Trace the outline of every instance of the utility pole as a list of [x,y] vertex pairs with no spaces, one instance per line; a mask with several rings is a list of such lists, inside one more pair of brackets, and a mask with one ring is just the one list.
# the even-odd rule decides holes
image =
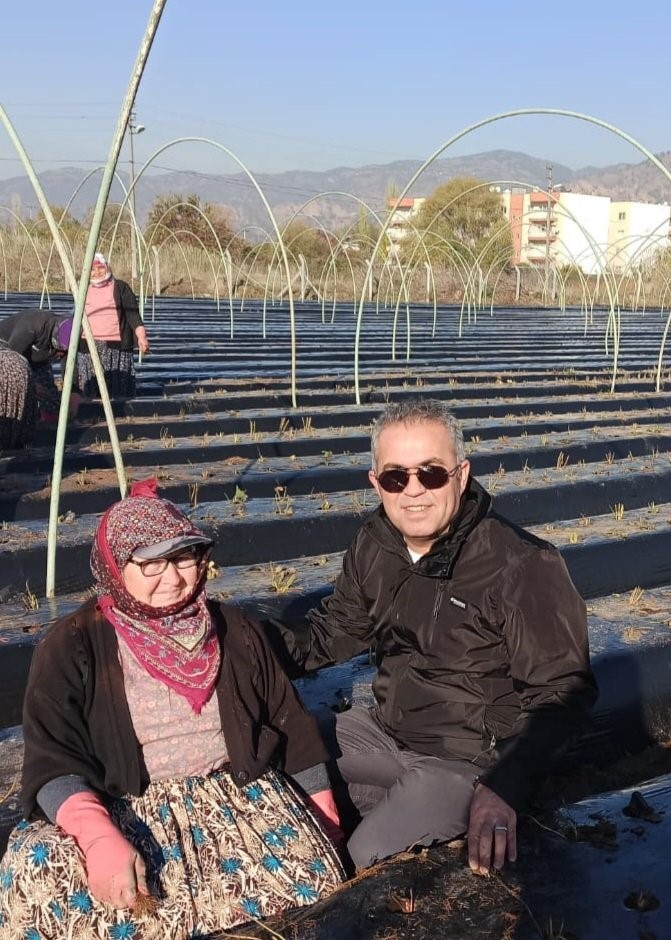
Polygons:
[[549,284],[550,256],[550,241],[551,219],[551,211],[552,207],[551,203],[553,171],[553,164],[546,164],[547,196],[546,225],[545,267],[545,290],[547,299]]
[[135,181],[134,162],[134,152],[133,139],[134,135],[141,133],[145,130],[145,126],[136,122],[135,110],[132,110],[129,117],[128,127],[130,158],[130,171],[129,175],[130,189],[130,203],[132,215],[130,235],[131,251],[131,280],[134,287],[137,276],[137,248],[135,222],[136,207],[134,181]]
[[11,227],[13,232],[17,232],[19,228],[19,220],[22,215],[22,202],[21,197],[18,193],[13,193],[11,199],[11,208],[13,215],[12,214]]

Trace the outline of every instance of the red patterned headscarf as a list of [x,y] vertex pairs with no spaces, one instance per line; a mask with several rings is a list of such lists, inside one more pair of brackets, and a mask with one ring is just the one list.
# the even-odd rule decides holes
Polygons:
[[177,604],[159,608],[142,603],[126,590],[122,572],[135,550],[181,536],[206,537],[174,503],[156,496],[156,479],[151,479],[133,485],[129,497],[116,503],[105,512],[97,528],[91,556],[91,568],[95,579],[99,606],[105,617],[123,638],[140,664],[152,675],[186,698],[195,712],[199,713],[212,694],[219,670],[221,655],[219,643],[207,605],[205,589],[206,571],[205,565],[191,595]]

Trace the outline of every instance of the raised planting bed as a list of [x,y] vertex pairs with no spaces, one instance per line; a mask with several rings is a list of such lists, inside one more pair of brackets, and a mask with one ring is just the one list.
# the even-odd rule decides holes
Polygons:
[[[585,459],[588,441],[603,437],[605,446],[595,441],[590,449],[595,458],[606,460],[618,455],[625,456],[654,452],[658,447],[657,439],[664,436],[668,428],[669,415],[634,413],[631,417],[635,419],[629,426],[613,427],[614,417],[592,417],[587,421],[574,418],[568,422],[528,421],[522,426],[481,421],[476,425],[465,425],[467,454],[480,473],[496,471],[501,463],[508,470],[548,466],[571,459],[571,443],[575,444],[573,465]],[[131,435],[121,443],[125,463],[133,474],[133,468],[166,468],[166,477],[180,473],[179,466],[209,468],[214,462],[231,467],[282,470],[282,464],[271,462],[276,457],[283,459],[285,468],[308,467],[311,455],[314,465],[332,466],[339,457],[350,457],[349,465],[368,467],[370,460],[369,430],[365,429],[335,434],[332,429],[310,430],[308,434],[266,435],[260,432],[227,436],[221,433],[194,438],[188,437],[176,438],[165,435],[156,442]],[[53,448],[40,448],[23,455],[0,458],[0,471],[4,492],[16,506],[19,497],[25,502],[48,483],[53,463]],[[70,447],[65,453],[64,474],[70,474],[80,488],[86,489],[86,473],[113,467],[109,444],[99,440],[96,444],[84,447]],[[516,447],[507,447],[504,443],[521,437]],[[4,508],[2,517],[11,520],[11,509]],[[535,449],[531,457],[527,448]],[[66,481],[65,491],[71,488]],[[494,466],[496,455],[500,461]]]
[[[343,550],[352,538],[364,514],[375,506],[378,500],[370,488],[342,493],[328,491],[326,466],[323,479],[315,475],[310,481],[313,493],[293,496],[290,487],[277,488],[272,498],[235,498],[235,491],[227,500],[211,502],[201,499],[200,483],[192,483],[190,515],[215,539],[214,560],[220,565],[249,564],[280,559],[288,553],[309,555]],[[519,524],[528,525],[608,514],[665,502],[671,485],[671,465],[667,459],[653,455],[574,466],[562,461],[559,469],[525,470],[508,473],[503,468],[481,479],[495,498],[496,509]],[[608,562],[600,563],[594,545],[583,553],[579,540],[566,548],[567,557],[593,557],[581,575],[575,562],[579,587],[589,595],[614,591],[621,578],[629,588],[633,576],[636,583],[661,584],[668,580],[669,556],[665,549],[671,530],[659,521],[649,529],[633,528],[630,535],[637,540],[635,552],[615,540],[608,550]],[[7,598],[25,589],[26,581],[35,594],[43,594],[46,535],[44,520],[4,524],[0,532],[0,569]],[[59,526],[58,590],[66,592],[85,586],[88,555],[98,516],[66,511]],[[630,565],[611,569],[615,559],[632,556]],[[166,470],[158,471],[158,478],[171,476]],[[634,572],[644,573],[649,564],[647,577],[639,578]],[[270,490],[276,488],[270,473]]]
[[[385,401],[398,401],[424,393],[421,388],[380,395],[377,405],[356,408],[346,399],[339,404],[334,403],[338,396],[331,394],[321,407],[308,403],[299,411],[285,407],[267,407],[255,409],[244,402],[244,407],[232,415],[228,406],[224,412],[213,409],[197,414],[191,413],[185,405],[181,406],[182,414],[127,416],[118,419],[117,426],[120,440],[156,439],[163,440],[204,435],[213,436],[239,436],[249,434],[262,441],[265,435],[284,435],[307,430],[324,434],[325,429],[344,437],[348,428],[367,428],[384,406]],[[553,398],[539,396],[522,400],[517,396],[501,396],[496,402],[470,401],[459,393],[458,388],[443,386],[431,390],[433,396],[450,402],[453,411],[469,428],[492,424],[495,417],[508,424],[516,421],[524,425],[534,421],[539,424],[539,430],[553,430],[545,426],[543,420],[556,421],[558,415],[566,415],[568,426],[587,423],[592,415],[601,421],[606,413],[615,413],[609,423],[628,420],[627,412],[635,412],[644,417],[661,419],[668,414],[669,395],[638,392],[631,395],[622,393],[617,396],[602,392],[591,393],[586,404],[584,395]],[[108,437],[103,424],[77,422],[68,430],[67,443],[82,446],[98,444]],[[51,427],[40,430],[35,441],[36,445],[47,443],[55,434],[55,428]]]
[[[232,499],[241,488],[249,498],[272,495],[278,486],[285,487],[291,496],[321,491],[328,492],[366,487],[369,464],[369,430],[335,434],[331,431],[290,432],[279,436],[255,434],[237,435],[227,442],[216,436],[209,443],[166,440],[163,447],[142,441],[124,443],[124,459],[131,477],[159,472],[163,494],[178,502]],[[569,475],[585,463],[593,464],[593,474],[600,474],[599,463],[612,467],[618,459],[647,455],[654,464],[663,461],[671,446],[671,426],[666,416],[657,416],[654,426],[636,420],[633,425],[565,429],[562,433],[550,433],[536,422],[528,422],[523,438],[501,433],[495,441],[487,436],[483,424],[465,445],[475,474],[481,478],[521,469],[530,476],[532,470],[571,468]],[[72,461],[68,461],[59,504],[62,512],[102,512],[116,497],[118,485],[115,471],[97,469],[92,454],[85,456],[79,451],[79,461],[92,458],[79,472],[71,472]],[[3,474],[3,490],[0,496],[0,516],[6,521],[44,518],[48,513],[49,475],[43,472],[19,472],[15,467]]]

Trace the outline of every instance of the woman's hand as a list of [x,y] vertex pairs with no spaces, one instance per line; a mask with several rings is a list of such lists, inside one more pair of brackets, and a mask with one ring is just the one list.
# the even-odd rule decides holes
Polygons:
[[56,822],[66,833],[73,837],[84,856],[89,890],[98,901],[107,903],[118,909],[133,908],[139,894],[148,894],[145,863],[137,851],[125,838],[96,794],[88,790],[74,793],[63,802],[56,815]]
[[77,418],[78,411],[81,404],[84,400],[83,396],[79,393],[73,391],[70,396],[69,402],[68,413],[69,417],[73,419]]
[[344,847],[345,841],[345,837],[341,827],[339,813],[335,801],[332,790],[327,789],[311,795],[307,798],[309,803],[321,822],[329,838],[336,846],[340,848]]
[[135,332],[139,350],[142,355],[149,354],[150,348],[145,326],[138,326]]
[[107,903],[117,909],[132,909],[135,905],[138,894],[148,894],[145,863],[133,846],[124,839],[119,832],[117,838],[100,838],[86,853],[86,865],[89,890],[97,900]]

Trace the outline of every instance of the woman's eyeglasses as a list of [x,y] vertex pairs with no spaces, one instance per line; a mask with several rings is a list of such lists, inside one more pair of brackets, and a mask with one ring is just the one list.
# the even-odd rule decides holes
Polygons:
[[150,577],[160,575],[166,571],[168,564],[172,563],[177,569],[188,569],[199,565],[204,559],[209,552],[209,549],[191,548],[171,556],[154,559],[142,560],[138,560],[131,558],[129,561],[140,568],[142,574],[146,577]]
[[447,470],[443,465],[430,464],[414,468],[395,468],[386,470],[376,476],[378,482],[382,489],[390,493],[400,493],[406,488],[412,475],[416,476],[419,482],[425,489],[430,490],[438,489],[446,485],[451,477],[458,473],[462,465],[461,463],[451,470]]

